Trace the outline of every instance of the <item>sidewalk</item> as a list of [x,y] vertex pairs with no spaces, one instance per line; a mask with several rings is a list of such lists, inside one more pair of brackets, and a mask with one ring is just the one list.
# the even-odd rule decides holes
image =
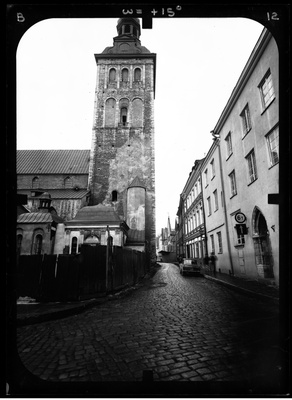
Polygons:
[[[17,304],[17,325],[19,326],[33,324],[66,317],[83,312],[85,310],[108,301],[117,299],[130,291],[135,290],[145,283],[149,276],[146,276],[142,281],[133,287],[114,294],[99,298],[73,302],[59,303],[37,303],[29,300],[21,304]],[[224,285],[231,289],[242,293],[251,296],[274,302],[277,305],[279,301],[279,292],[278,288],[272,286],[268,286],[262,283],[252,280],[244,279],[237,277],[217,273],[216,277],[208,275],[203,275],[207,279],[213,281],[219,284]]]
[[279,301],[279,289],[276,287],[271,285],[267,285],[256,280],[246,279],[221,273],[217,273],[216,276],[213,276],[205,274],[205,278],[226,286],[229,288],[251,296],[268,300],[272,301],[277,304]]

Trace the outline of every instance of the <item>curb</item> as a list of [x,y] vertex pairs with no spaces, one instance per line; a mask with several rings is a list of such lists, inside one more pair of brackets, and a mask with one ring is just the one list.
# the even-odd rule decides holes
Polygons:
[[105,299],[91,300],[90,302],[81,304],[74,307],[71,307],[66,309],[58,310],[50,312],[32,316],[21,318],[18,317],[16,323],[17,326],[22,326],[45,322],[65,318],[77,314],[81,313],[86,310],[97,305],[102,304],[108,301],[108,298],[103,298]]
[[20,327],[21,326],[31,325],[44,322],[65,318],[77,314],[79,314],[93,307],[98,305],[103,304],[109,301],[113,301],[130,294],[137,289],[142,285],[144,280],[151,278],[158,271],[152,271],[147,274],[133,286],[126,286],[113,294],[109,294],[104,297],[100,298],[91,299],[87,302],[82,303],[75,306],[41,314],[37,315],[34,315],[22,318],[16,316],[16,325]]
[[208,275],[204,275],[205,278],[232,289],[232,290],[240,292],[246,295],[258,298],[263,298],[270,301],[274,302],[275,304],[279,304],[279,298],[274,297],[261,293],[260,293],[244,288],[241,287],[213,277]]

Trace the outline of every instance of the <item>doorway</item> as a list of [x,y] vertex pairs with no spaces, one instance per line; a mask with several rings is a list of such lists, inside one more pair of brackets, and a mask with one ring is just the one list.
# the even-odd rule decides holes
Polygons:
[[267,223],[265,218],[261,211],[256,207],[255,208],[253,214],[253,238],[255,255],[255,259],[258,275],[263,278],[270,279],[274,278],[273,267],[273,262],[272,251]]

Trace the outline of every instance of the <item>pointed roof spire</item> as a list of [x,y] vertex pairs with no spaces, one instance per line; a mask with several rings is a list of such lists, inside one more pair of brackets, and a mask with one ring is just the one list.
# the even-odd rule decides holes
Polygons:
[[128,188],[137,187],[142,187],[142,188],[146,189],[146,187],[144,183],[143,183],[138,176],[136,176],[129,186],[128,187]]

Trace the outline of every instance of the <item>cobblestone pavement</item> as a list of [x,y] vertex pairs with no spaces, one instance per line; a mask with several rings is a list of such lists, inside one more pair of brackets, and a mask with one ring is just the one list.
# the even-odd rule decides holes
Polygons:
[[154,381],[244,381],[248,384],[257,380],[265,380],[270,383],[278,378],[279,363],[278,344],[278,311],[277,306],[236,293],[205,278],[180,276],[178,267],[173,264],[163,263],[153,278],[149,279],[137,290],[122,298],[104,303],[90,309],[81,314],[54,321],[45,322],[29,326],[25,326],[17,328],[17,339],[18,353],[23,364],[31,373],[46,381],[57,382],[67,382],[142,381],[143,371],[152,371]]

